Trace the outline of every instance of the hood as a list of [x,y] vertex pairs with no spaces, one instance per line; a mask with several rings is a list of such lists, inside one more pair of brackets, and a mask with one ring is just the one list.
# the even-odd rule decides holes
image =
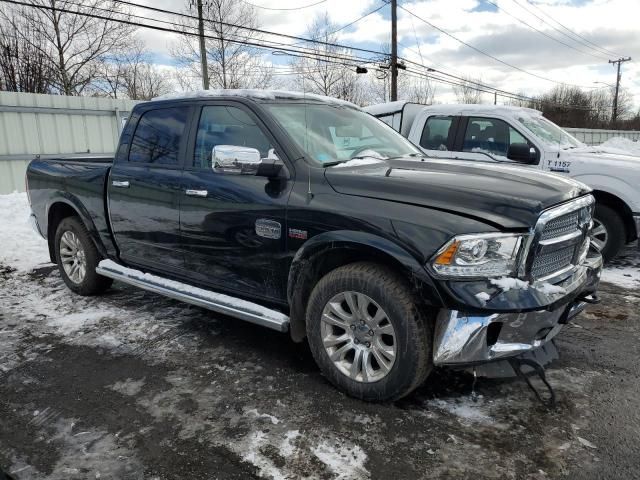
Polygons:
[[638,169],[640,166],[640,157],[628,152],[619,149],[607,147],[584,147],[560,151],[560,157],[565,157],[569,159],[574,158],[589,162],[607,164],[614,166],[626,167]]
[[590,189],[580,182],[556,175],[523,168],[463,161],[444,161],[425,158],[421,160],[388,160],[339,168],[329,167],[325,169],[325,176],[332,188],[340,193],[417,205],[463,215],[506,229],[527,229],[533,226],[541,212],[550,207],[588,193]]

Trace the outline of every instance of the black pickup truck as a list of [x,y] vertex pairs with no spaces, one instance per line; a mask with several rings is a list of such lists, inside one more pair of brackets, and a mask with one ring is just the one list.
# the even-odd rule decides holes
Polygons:
[[427,378],[434,365],[456,367],[480,365],[533,351],[549,342],[572,316],[593,300],[601,269],[601,256],[590,251],[588,234],[594,202],[587,186],[558,176],[510,167],[430,159],[397,132],[351,104],[324,97],[283,92],[249,91],[210,91],[163,98],[137,105],[124,128],[115,158],[34,159],[26,172],[34,226],[48,241],[51,257],[71,291],[86,296],[106,290],[114,279],[290,334],[294,341],[308,340],[313,356],[327,379],[349,394],[365,400],[390,400],[405,396]]

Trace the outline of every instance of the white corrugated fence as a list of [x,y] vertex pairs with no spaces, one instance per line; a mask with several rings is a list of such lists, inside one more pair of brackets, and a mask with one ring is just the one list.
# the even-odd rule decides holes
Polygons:
[[24,190],[24,174],[28,163],[36,155],[63,155],[87,153],[114,153],[123,121],[137,102],[131,100],[90,97],[71,97],[65,96],[10,92],[0,92],[0,194]]

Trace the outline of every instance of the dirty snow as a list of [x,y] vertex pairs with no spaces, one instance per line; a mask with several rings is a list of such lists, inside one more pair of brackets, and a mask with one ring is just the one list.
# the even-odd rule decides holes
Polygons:
[[0,262],[10,266],[20,271],[28,271],[37,266],[50,263],[46,241],[34,232],[29,222],[29,217],[31,213],[26,193],[14,193],[6,195],[0,195]]
[[364,466],[367,459],[367,456],[361,448],[355,444],[347,445],[346,442],[340,443],[325,440],[314,448],[313,452],[318,459],[327,465],[332,472],[337,475],[335,479],[353,480],[369,478],[369,473]]
[[631,289],[636,289],[640,288],[640,264],[636,267],[626,267],[610,266],[604,269],[601,277],[601,281],[615,284],[624,288]]

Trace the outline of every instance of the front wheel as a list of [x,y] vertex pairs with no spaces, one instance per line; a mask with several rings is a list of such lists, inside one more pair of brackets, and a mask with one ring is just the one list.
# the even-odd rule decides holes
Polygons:
[[351,396],[369,401],[395,400],[406,396],[424,381],[432,369],[431,332],[406,282],[391,269],[370,262],[358,262],[334,270],[321,279],[312,291],[307,309],[306,325],[310,347],[315,360],[328,380]]
[[605,263],[615,258],[624,245],[626,237],[626,232],[623,220],[619,214],[612,208],[606,205],[597,202],[593,218],[594,224],[590,234],[592,244],[602,255]]
[[74,292],[81,295],[92,295],[100,293],[109,288],[114,280],[98,275],[95,270],[101,259],[100,255],[84,224],[76,217],[67,217],[61,221],[56,231],[55,240],[55,252],[59,271],[64,282]]

